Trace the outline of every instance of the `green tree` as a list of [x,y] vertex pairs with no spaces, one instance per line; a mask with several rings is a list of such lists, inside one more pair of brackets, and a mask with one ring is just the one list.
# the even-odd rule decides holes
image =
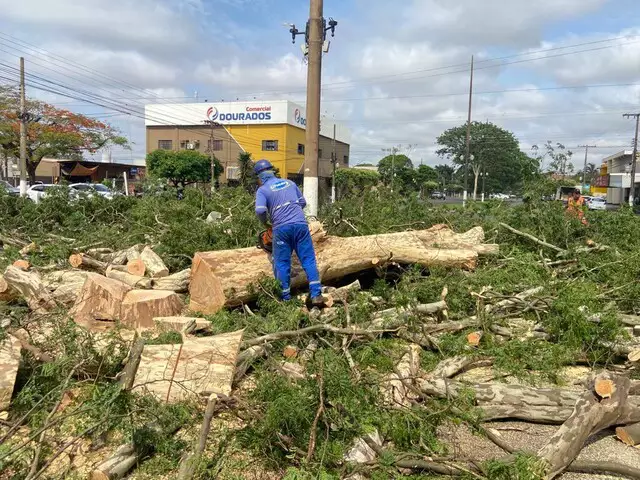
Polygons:
[[396,154],[395,156],[389,155],[380,160],[378,164],[378,172],[383,183],[394,187],[398,190],[402,190],[408,187],[413,188],[413,163],[405,154]]
[[600,175],[599,170],[594,163],[588,163],[584,173],[581,169],[578,173],[578,177],[585,177],[585,183],[592,185],[597,177]]
[[[197,182],[207,182],[211,181],[211,157],[194,150],[181,150],[177,151],[160,149],[147,154],[146,161],[147,167],[151,176],[158,178],[164,178],[168,180],[176,187],[180,185],[185,186]],[[223,171],[223,168],[217,159],[215,159],[214,173],[216,180]]]
[[426,165],[421,165],[413,171],[413,180],[416,188],[419,192],[421,198],[423,198],[425,194],[430,192],[438,188],[438,174],[434,168]]
[[[94,153],[101,148],[110,145],[118,145],[129,149],[128,140],[120,135],[117,130],[108,124],[77,113],[61,109],[37,100],[29,99],[26,104],[27,116],[27,171],[32,183],[35,179],[36,168],[44,156],[63,157],[81,160],[84,152]],[[0,142],[4,154],[18,159],[20,142],[19,96],[14,88],[1,88],[0,93]]]
[[238,156],[238,162],[240,170],[239,181],[241,186],[251,193],[255,192],[257,185],[257,177],[254,171],[254,164],[251,157],[251,153],[245,152],[240,152]]
[[366,190],[378,184],[380,176],[376,171],[348,168],[342,168],[337,170],[336,171],[336,192],[338,199],[347,197],[360,195]]
[[[522,176],[520,161],[522,157],[518,142],[513,133],[489,122],[472,122],[471,126],[470,147],[470,155],[474,158],[469,160],[469,169],[473,177],[473,196],[476,197],[480,172],[485,172],[489,174],[488,178],[491,183],[498,185],[507,191],[516,189],[521,184]],[[440,147],[436,153],[440,156],[448,159],[455,165],[460,166],[464,176],[466,144],[466,124],[445,131],[437,138],[437,143]]]
[[450,184],[452,184],[454,180],[454,176],[455,170],[452,166],[444,164],[436,165],[434,168],[437,174],[438,181],[443,188]]
[[551,141],[547,141],[541,148],[536,144],[532,148],[541,164],[545,158],[549,158],[548,172],[559,176],[564,180],[567,173],[571,173],[574,171],[574,167],[571,161],[573,155],[572,151],[567,149],[566,146],[558,142],[554,146]]

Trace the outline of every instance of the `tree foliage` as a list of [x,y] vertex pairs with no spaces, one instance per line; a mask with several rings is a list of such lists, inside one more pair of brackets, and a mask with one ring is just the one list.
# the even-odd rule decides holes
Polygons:
[[[211,181],[211,160],[209,156],[194,150],[179,150],[177,151],[159,149],[147,154],[146,163],[149,170],[149,174],[158,178],[165,178],[172,182],[174,186],[191,184],[198,182],[207,182]],[[223,168],[217,159],[215,159],[215,174],[216,178],[222,173]]]
[[380,179],[380,176],[376,171],[351,168],[337,169],[335,174],[337,195],[338,198],[343,198],[351,196],[359,195],[367,189],[377,185]]
[[[33,182],[36,169],[42,159],[46,156],[71,158],[81,160],[84,152],[94,153],[101,148],[112,144],[128,148],[128,140],[119,134],[117,130],[108,124],[81,114],[57,108],[42,101],[30,99],[26,103],[27,117],[27,172]],[[19,95],[15,89],[0,89],[0,145],[8,157],[19,158],[20,135]]]
[[[477,192],[479,175],[485,171],[488,175],[486,183],[488,191],[502,190],[509,191],[520,189],[522,180],[522,168],[521,163],[524,159],[520,150],[518,141],[513,133],[489,122],[471,122],[470,154],[474,160],[469,159],[469,174],[473,181],[474,197]],[[438,137],[437,143],[440,147],[436,152],[439,156],[449,159],[454,165],[465,166],[466,140],[467,125],[461,125],[447,130]]]
[[536,157],[541,164],[545,158],[549,158],[549,163],[547,167],[547,172],[560,176],[563,180],[568,173],[573,173],[574,169],[574,165],[570,162],[574,153],[565,146],[566,145],[557,142],[554,146],[551,141],[547,141],[542,147],[535,145],[531,148],[535,153]]
[[251,153],[245,152],[240,152],[238,156],[238,161],[240,172],[239,181],[241,186],[250,193],[256,192],[257,184],[257,177],[254,171],[254,164],[251,157]]
[[403,154],[389,155],[380,160],[378,164],[378,172],[382,181],[386,185],[393,185],[396,189],[401,190],[408,188],[412,188],[414,184],[413,179],[413,164],[409,157]]

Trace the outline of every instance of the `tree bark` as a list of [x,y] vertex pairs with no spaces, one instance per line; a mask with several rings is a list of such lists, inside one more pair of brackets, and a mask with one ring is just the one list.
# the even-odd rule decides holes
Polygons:
[[55,303],[48,291],[44,286],[39,276],[35,273],[23,271],[10,265],[5,271],[4,276],[4,280],[24,298],[32,311],[46,311],[55,308]]
[[133,443],[124,445],[117,449],[115,453],[108,459],[97,466],[90,474],[90,480],[118,480],[123,478],[138,462],[138,456],[135,450],[135,447]]
[[178,478],[180,480],[188,480],[192,478],[200,462],[201,458],[206,446],[207,437],[208,437],[217,401],[217,396],[214,394],[209,397],[206,408],[199,438],[198,444],[194,453],[186,456],[181,463]]
[[135,378],[141,359],[142,354],[144,349],[145,341],[144,337],[137,337],[131,348],[125,367],[119,379],[119,383],[124,391],[130,391],[133,387]]
[[186,269],[174,274],[161,278],[154,278],[152,281],[152,288],[160,290],[170,290],[180,294],[188,291],[191,277],[191,269]]
[[72,254],[69,258],[70,265],[74,268],[81,268],[96,271],[100,273],[104,274],[108,266],[106,263],[97,260],[86,254],[80,253]]
[[[606,372],[597,376],[589,389],[578,401],[571,416],[556,432],[538,452],[538,456],[547,463],[547,474],[545,478],[550,479],[556,478],[577,456],[590,436],[608,427],[621,423],[625,423],[625,405],[627,404],[630,382],[628,378],[615,377]],[[612,381],[615,386],[613,393],[609,398],[601,398],[596,391],[596,387],[599,383]]]
[[[477,262],[478,254],[488,254],[497,252],[497,246],[483,244],[484,234],[481,228],[477,227],[463,234],[456,234],[446,227],[437,225],[427,230],[345,238],[320,235],[315,245],[316,256],[319,269],[325,282],[343,277],[350,274],[369,269],[381,263],[391,261],[403,264],[418,264],[424,266],[442,266],[473,269]],[[256,296],[249,289],[250,285],[258,283],[261,278],[272,276],[272,266],[264,252],[255,248],[246,248],[231,250],[196,253],[193,260],[190,290],[191,298],[190,309],[207,314],[215,313],[226,305],[236,306],[251,300]],[[306,277],[299,265],[294,265],[292,272],[292,287],[296,288],[306,284]]]
[[152,284],[151,279],[142,276],[132,275],[127,272],[124,272],[114,269],[111,266],[106,269],[106,277],[118,280],[134,288],[141,289],[150,289]]
[[19,291],[14,288],[6,281],[2,275],[0,275],[0,301],[9,302],[16,300],[19,296]]
[[640,423],[636,423],[634,424],[617,427],[615,431],[617,438],[626,444],[631,446],[635,446],[640,444]]
[[147,245],[140,254],[140,258],[144,263],[147,272],[150,277],[155,278],[160,278],[165,277],[169,275],[169,271],[168,269],[160,257]]

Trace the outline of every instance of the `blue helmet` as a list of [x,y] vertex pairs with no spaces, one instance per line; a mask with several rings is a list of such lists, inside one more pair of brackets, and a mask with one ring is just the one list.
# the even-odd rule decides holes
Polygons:
[[273,166],[269,161],[265,159],[261,159],[256,162],[254,166],[254,170],[255,174],[259,174],[265,171],[269,170],[273,170]]

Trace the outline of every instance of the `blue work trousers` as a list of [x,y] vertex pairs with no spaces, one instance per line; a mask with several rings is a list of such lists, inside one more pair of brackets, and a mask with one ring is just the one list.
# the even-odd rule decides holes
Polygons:
[[290,285],[292,252],[295,251],[309,282],[310,294],[312,298],[321,296],[321,283],[316,261],[311,235],[307,224],[286,224],[273,229],[273,265],[275,278],[280,281],[282,289],[282,299],[287,300],[291,299]]

